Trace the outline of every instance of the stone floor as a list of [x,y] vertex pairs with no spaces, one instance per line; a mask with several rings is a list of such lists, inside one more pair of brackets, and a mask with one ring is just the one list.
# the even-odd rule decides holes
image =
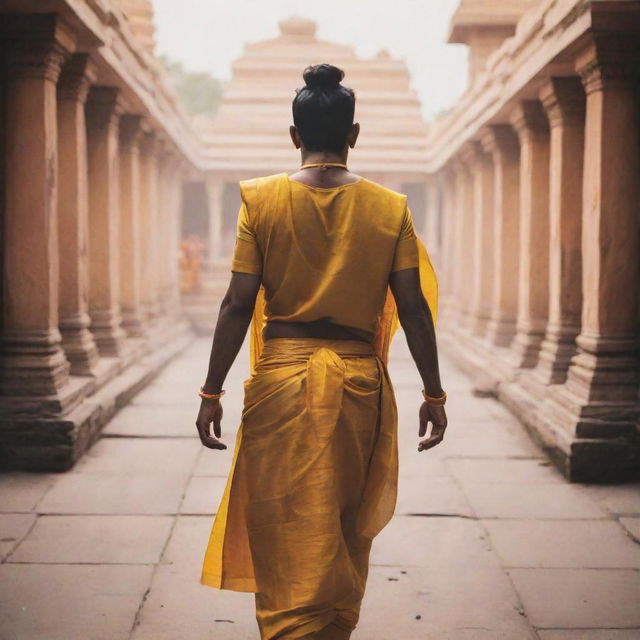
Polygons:
[[[355,640],[627,640],[640,639],[640,485],[603,487],[569,484],[555,471],[514,419],[495,400],[472,397],[469,381],[443,357],[443,384],[450,394],[449,411],[450,425],[443,443],[427,453],[415,451],[420,384],[401,335],[395,342],[391,370],[400,411],[401,481],[397,515],[375,542],[368,590]],[[204,376],[209,342],[200,338],[109,424],[102,438],[73,471],[58,475],[0,474],[0,640],[256,640],[252,595],[216,591],[198,584],[202,557],[231,458],[231,448],[219,453],[201,448],[193,426],[198,402],[194,392]],[[228,444],[239,419],[242,382],[247,375],[246,354],[242,354],[228,379],[224,425]]]

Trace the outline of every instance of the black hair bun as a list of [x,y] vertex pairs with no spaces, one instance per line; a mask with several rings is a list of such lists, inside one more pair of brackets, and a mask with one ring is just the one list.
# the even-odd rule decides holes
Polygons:
[[306,88],[311,90],[316,89],[330,90],[338,88],[344,76],[344,71],[337,67],[329,64],[320,64],[318,65],[310,66],[305,69],[303,73],[303,78],[306,84]]

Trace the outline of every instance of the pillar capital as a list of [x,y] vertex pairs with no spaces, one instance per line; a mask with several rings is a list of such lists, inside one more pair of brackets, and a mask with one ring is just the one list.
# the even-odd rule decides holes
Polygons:
[[142,156],[147,157],[156,155],[160,147],[160,142],[159,137],[156,131],[148,129],[149,130],[145,130],[140,140],[140,152]]
[[585,115],[585,93],[580,78],[573,76],[568,77],[552,77],[540,90],[540,99],[548,117],[550,126],[554,127],[572,123],[583,123]]
[[547,133],[549,128],[549,123],[541,102],[537,100],[523,100],[516,106],[511,115],[510,121],[519,137],[533,133]]
[[0,28],[0,41],[3,42],[7,58],[7,69],[10,78],[36,77],[56,82],[65,59],[75,50],[76,44],[72,30],[58,16],[51,14],[34,15],[30,14],[4,14]]
[[640,52],[637,45],[637,38],[632,38],[624,34],[618,33],[614,34],[592,34],[589,42],[583,50],[576,56],[575,67],[581,78],[586,94],[603,90],[606,86],[623,85],[635,81],[640,77]]
[[87,99],[90,87],[95,83],[97,76],[96,68],[89,55],[84,53],[76,53],[71,56],[63,66],[57,85],[58,97],[59,100],[68,100],[85,103]]
[[475,166],[482,158],[484,152],[480,143],[471,139],[463,145],[460,151],[460,157],[463,163],[465,163],[469,170],[473,170]]
[[120,117],[124,111],[124,105],[121,98],[119,89],[115,87],[103,86],[92,86],[89,92],[87,103],[87,123],[89,127],[100,127],[104,126],[113,127],[117,126]]
[[499,124],[495,125],[488,125],[481,130],[480,137],[480,142],[486,152],[498,152],[518,158],[519,150],[519,145],[518,138],[512,126],[505,124]]
[[119,133],[119,141],[120,147],[123,152],[131,151],[135,149],[139,149],[145,134],[145,124],[143,116],[134,114],[125,114],[120,118]]

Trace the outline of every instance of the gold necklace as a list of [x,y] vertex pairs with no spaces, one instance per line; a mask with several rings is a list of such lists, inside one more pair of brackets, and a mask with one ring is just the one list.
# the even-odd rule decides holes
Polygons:
[[331,162],[319,162],[317,163],[311,163],[303,165],[299,168],[303,169],[316,167],[320,167],[320,171],[325,171],[329,167],[339,167],[348,170],[347,165],[343,163]]

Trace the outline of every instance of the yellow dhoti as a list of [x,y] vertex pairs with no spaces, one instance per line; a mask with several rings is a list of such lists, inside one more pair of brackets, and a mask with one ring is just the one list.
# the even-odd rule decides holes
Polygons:
[[275,339],[266,342],[256,370],[245,386],[245,407],[236,445],[235,464],[213,529],[201,581],[212,586],[256,592],[257,617],[263,639],[299,638],[333,623],[339,628],[354,629],[366,583],[371,540],[391,517],[395,505],[397,482],[396,408],[385,365],[376,356],[371,345],[358,341],[333,341],[321,339]]

